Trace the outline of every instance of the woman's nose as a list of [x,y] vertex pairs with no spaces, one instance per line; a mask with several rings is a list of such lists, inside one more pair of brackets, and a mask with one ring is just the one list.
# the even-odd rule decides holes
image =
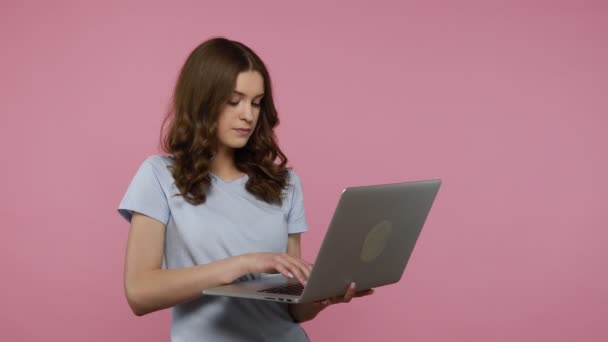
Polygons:
[[242,111],[241,112],[241,116],[240,114],[241,119],[245,120],[249,122],[253,120],[253,109],[251,105],[245,105]]

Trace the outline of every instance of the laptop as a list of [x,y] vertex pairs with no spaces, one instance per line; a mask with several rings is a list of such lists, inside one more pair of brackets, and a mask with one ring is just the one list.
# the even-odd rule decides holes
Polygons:
[[400,280],[440,187],[441,180],[432,180],[391,184],[350,187],[343,190],[332,219],[305,287],[294,278],[288,278],[280,274],[261,274],[259,279],[243,281],[203,290],[203,295],[228,296],[289,303],[306,303],[343,295],[351,282],[356,282],[357,292],[395,283]]

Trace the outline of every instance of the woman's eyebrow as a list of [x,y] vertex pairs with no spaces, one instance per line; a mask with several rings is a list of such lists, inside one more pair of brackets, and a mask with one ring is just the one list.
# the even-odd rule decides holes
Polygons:
[[[245,96],[247,95],[243,93],[236,90],[233,90],[233,93],[237,94],[241,96]],[[260,94],[254,97],[255,98],[261,97],[265,94],[263,93],[261,94]]]

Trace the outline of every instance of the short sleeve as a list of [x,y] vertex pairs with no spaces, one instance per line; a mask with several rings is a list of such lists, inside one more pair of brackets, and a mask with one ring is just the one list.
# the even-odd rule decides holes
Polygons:
[[290,170],[291,186],[291,190],[290,207],[287,219],[288,234],[300,233],[309,230],[306,221],[302,186],[300,179],[294,171]]
[[168,221],[170,214],[167,198],[163,190],[157,173],[153,164],[153,156],[143,162],[131,182],[118,208],[119,214],[130,222],[134,211],[157,220],[166,225]]

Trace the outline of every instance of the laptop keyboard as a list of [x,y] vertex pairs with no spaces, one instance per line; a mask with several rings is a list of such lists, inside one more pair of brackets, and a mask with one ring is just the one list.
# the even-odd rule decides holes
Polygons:
[[292,285],[287,285],[261,290],[258,292],[271,293],[280,294],[297,295],[301,295],[302,292],[304,288],[302,284],[294,284]]

